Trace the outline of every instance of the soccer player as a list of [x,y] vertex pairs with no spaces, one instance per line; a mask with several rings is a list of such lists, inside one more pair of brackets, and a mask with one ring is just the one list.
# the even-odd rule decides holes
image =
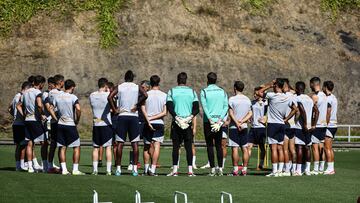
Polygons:
[[251,105],[252,113],[253,111],[251,122],[252,120],[252,125],[249,134],[248,146],[249,150],[249,157],[251,157],[251,153],[253,145],[256,144],[258,145],[258,149],[260,149],[260,160],[259,165],[257,169],[259,170],[263,169],[264,160],[266,151],[265,150],[266,126],[265,128],[266,122],[266,115],[268,106],[267,101],[257,95],[256,92],[262,88],[257,86],[254,90],[254,99],[252,102],[252,107]]
[[25,171],[29,170],[25,166],[25,160],[24,162],[25,156],[26,143],[25,140],[25,130],[23,113],[18,111],[16,107],[17,105],[20,101],[22,95],[25,91],[31,87],[31,83],[27,81],[23,83],[22,82],[21,91],[22,92],[17,93],[14,97],[9,107],[9,113],[14,117],[12,126],[13,134],[13,140],[16,146],[15,151],[16,170],[19,171],[23,170]]
[[[112,143],[114,160],[118,160],[116,159],[117,151],[116,134],[117,119],[117,115],[110,109],[111,115],[111,119],[113,132]],[[116,88],[113,82],[108,82],[107,86],[110,93]],[[117,102],[117,98],[115,95],[114,100],[115,105]],[[99,154],[100,156],[100,151]],[[115,165],[116,167],[116,164]]]
[[93,176],[98,174],[99,147],[101,146],[105,148],[106,156],[106,175],[111,175],[111,165],[112,155],[111,151],[113,132],[111,125],[111,118],[110,107],[107,100],[109,93],[107,86],[108,82],[107,78],[100,78],[98,81],[98,90],[90,94],[90,104],[92,109],[93,115],[93,153],[92,157],[93,161]]
[[304,94],[305,90],[305,82],[300,81],[295,84],[296,95],[296,102],[298,103],[299,115],[295,121],[295,139],[297,164],[295,173],[293,173],[293,176],[302,176],[302,168],[303,158],[305,157],[306,165],[304,175],[311,175],[310,171],[311,157],[311,152],[310,148],[311,144],[311,136],[310,132],[312,124],[313,107],[314,105],[313,101],[308,95]]
[[65,175],[71,174],[68,171],[66,164],[66,148],[73,148],[73,166],[72,175],[86,175],[79,170],[80,152],[80,138],[76,127],[79,122],[81,114],[80,104],[77,97],[73,93],[77,84],[72,80],[69,79],[65,81],[65,91],[56,96],[53,101],[53,104],[56,109],[59,116],[57,117],[52,116],[54,120],[58,119],[57,132],[57,145],[59,148],[59,159],[61,166],[62,174]]
[[199,103],[197,95],[195,91],[187,85],[187,75],[184,71],[178,74],[177,79],[178,86],[170,89],[167,95],[167,101],[166,105],[169,112],[172,115],[173,119],[171,126],[171,136],[173,144],[172,156],[173,166],[173,170],[168,176],[178,176],[178,166],[179,150],[180,146],[184,141],[184,146],[186,151],[186,155],[188,167],[188,176],[196,176],[193,172],[192,163],[192,146],[193,132],[190,126],[193,119],[199,112]]
[[[263,85],[261,89],[257,91],[257,95],[268,100],[269,107],[268,114],[268,120],[267,131],[268,143],[270,144],[271,148],[272,173],[271,173],[266,176],[270,177],[277,177],[282,175],[282,171],[284,164],[284,156],[283,145],[285,133],[285,125],[288,121],[296,112],[297,108],[293,101],[287,96],[283,92],[284,80],[279,78],[264,85]],[[291,107],[292,109],[291,113],[287,115],[287,107]],[[274,92],[265,93],[265,91],[271,88],[272,86]]]
[[251,103],[250,99],[246,96],[242,94],[244,87],[244,83],[240,81],[235,81],[234,86],[234,94],[236,95],[229,98],[229,115],[231,119],[229,130],[229,145],[232,149],[232,155],[233,169],[232,176],[239,176],[239,168],[238,164],[239,160],[238,148],[240,147],[243,155],[243,167],[240,175],[247,176],[247,169],[249,157],[248,146],[247,147],[248,140],[247,121],[251,118],[252,114],[251,107]]
[[[138,176],[137,164],[138,162],[138,141],[140,140],[139,131],[139,126],[138,109],[141,105],[147,98],[147,94],[141,86],[139,86],[133,82],[135,76],[132,71],[128,70],[125,74],[125,82],[119,85],[117,89],[110,93],[108,97],[108,101],[113,112],[119,115],[118,116],[117,129],[116,127],[117,134],[116,141],[118,142],[117,157],[116,163],[117,167],[115,174],[117,176],[121,176],[121,168],[122,150],[128,134],[131,143],[134,155],[132,176]],[[114,98],[117,94],[118,102],[117,109],[114,103]]]
[[221,167],[223,171],[224,170],[226,158],[227,156],[227,142],[229,131],[229,127],[231,120],[227,113],[224,119],[225,121],[221,129],[222,133],[222,147],[223,159],[222,166],[218,166]]
[[[48,112],[50,113],[51,117],[52,117],[50,122],[50,146],[48,158],[49,166],[48,172],[51,173],[58,173],[60,168],[55,165],[53,160],[54,160],[55,153],[57,146],[57,125],[58,127],[57,121],[59,118],[58,112],[57,108],[54,108],[54,106],[53,102],[56,97],[62,93],[63,93],[62,88],[63,90],[65,80],[63,75],[58,74],[53,77],[54,79],[54,84],[55,82],[54,88],[53,88],[49,91],[48,96],[45,100],[44,104]],[[57,119],[52,118],[55,116]]]
[[[149,149],[151,147],[153,148],[153,152],[149,154],[151,157],[145,157],[144,155],[145,169],[149,167],[149,158],[151,158],[151,163],[152,161],[151,168],[146,173],[151,176],[156,176],[156,166],[159,158],[160,152],[160,145],[164,139],[164,118],[167,114],[166,103],[166,94],[160,90],[160,77],[157,75],[152,75],[150,79],[151,90],[147,92],[148,97],[145,103],[145,116],[149,123],[149,125],[145,126],[143,138],[144,140],[144,154],[145,152],[145,147]],[[145,161],[145,158],[148,158],[148,160]]]
[[[228,110],[228,98],[227,94],[223,89],[216,85],[217,80],[217,76],[215,72],[210,72],[207,76],[207,87],[201,90],[200,99],[204,113],[204,132],[207,149],[208,159],[210,163],[211,170],[208,176],[213,176],[217,175],[222,176],[223,174],[222,167],[223,163],[222,140],[222,133],[221,128],[225,121],[224,120]],[[219,167],[219,171],[215,171],[214,150],[214,143],[217,153],[217,159]]]
[[[285,134],[283,147],[284,149],[284,155],[285,169],[282,175],[285,176],[291,176],[291,174],[294,174],[296,166],[296,161],[295,140],[295,116],[294,116],[290,118],[286,124]],[[290,99],[290,100],[294,100],[296,96],[290,85],[289,81],[287,78],[283,78],[284,82],[284,86],[283,91]],[[288,108],[287,109],[287,115],[291,114],[292,109],[290,107]],[[293,103],[297,106],[297,101]]]
[[35,77],[34,82],[32,87],[28,89],[23,93],[22,98],[20,102],[17,106],[17,110],[22,113],[22,108],[24,108],[25,124],[26,131],[27,131],[25,140],[28,141],[26,150],[26,154],[28,162],[28,173],[34,173],[33,162],[33,152],[35,143],[41,143],[41,154],[43,165],[43,171],[46,172],[48,168],[47,153],[48,144],[46,140],[46,131],[42,122],[47,118],[43,114],[43,108],[42,95],[41,91],[43,87],[46,80],[43,76],[39,75]]
[[324,175],[331,175],[335,174],[334,163],[334,152],[332,148],[332,144],[337,130],[337,110],[338,102],[336,96],[332,93],[334,88],[334,83],[331,81],[325,81],[323,85],[323,90],[324,92],[327,96],[328,105],[327,118],[327,125],[328,125],[326,134],[325,138],[325,142],[324,146],[326,155],[327,163],[327,168],[324,173]]
[[312,173],[314,175],[318,175],[319,173],[323,173],[325,163],[324,158],[325,154],[323,152],[323,144],[325,139],[327,123],[326,122],[328,102],[327,101],[327,97],[325,93],[321,91],[321,81],[319,77],[313,77],[310,81],[310,86],[312,90],[311,97],[314,102],[314,112],[315,116],[313,117],[316,125],[312,127],[314,128],[312,135],[312,147],[313,151],[314,167]]

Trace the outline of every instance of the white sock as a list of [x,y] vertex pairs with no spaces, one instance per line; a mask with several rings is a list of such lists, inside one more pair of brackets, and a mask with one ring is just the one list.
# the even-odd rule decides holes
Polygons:
[[297,164],[296,167],[296,172],[300,174],[302,169],[302,164]]
[[193,167],[192,166],[188,166],[188,171],[189,173],[193,173]]
[[67,169],[66,162],[61,162],[63,163],[60,163],[62,171],[65,172],[69,171]]
[[316,171],[320,170],[319,169],[319,161],[314,161],[314,166],[313,170]]
[[112,162],[110,161],[111,162],[106,162],[106,169],[107,167],[106,171],[108,172],[111,172]]
[[292,172],[295,172],[296,170],[297,164],[296,163],[292,163]]
[[196,156],[193,156],[192,163],[193,166],[197,165],[196,164]]
[[285,164],[285,171],[286,173],[290,172],[291,164],[290,162],[289,162]]
[[282,172],[282,171],[284,167],[284,162],[279,162],[278,165],[279,163],[278,168],[278,172]]
[[154,173],[156,172],[156,165],[151,165],[151,172]]
[[46,160],[42,160],[43,168],[43,170],[47,171],[48,167],[48,161]]
[[178,169],[178,165],[173,165],[173,173],[177,173]]
[[277,173],[278,171],[278,163],[272,163],[272,173]]
[[98,161],[93,161],[93,172],[97,172],[98,170]]
[[311,162],[306,162],[305,172],[306,170],[306,172],[310,172]]
[[234,172],[238,172],[239,168],[238,166],[233,166],[233,170]]
[[119,165],[117,165],[117,167],[116,171],[119,171],[121,174],[121,166]]
[[247,167],[245,165],[242,170],[243,171],[247,171]]
[[25,167],[25,164],[24,159],[21,159],[20,162],[20,167],[23,168]]
[[211,173],[215,173],[216,172],[216,168],[214,167],[215,168],[211,168]]
[[40,167],[39,162],[38,164],[37,158],[34,158],[33,161],[34,166],[36,167]]
[[222,168],[224,168],[225,164],[226,158],[223,158]]
[[326,171],[333,171],[334,169],[334,162],[329,162],[327,163],[327,167]]
[[149,168],[149,164],[144,164],[144,172],[147,173]]
[[177,162],[178,169],[180,166],[180,155],[179,153],[178,160],[178,164]]
[[53,162],[49,162],[48,165],[49,170],[50,169],[55,167],[54,166]]
[[78,166],[79,166],[78,162],[76,165],[74,162],[73,167],[73,171],[79,171]]
[[319,171],[324,171],[325,165],[325,161],[320,161]]
[[133,166],[133,170],[134,172],[138,172],[137,168],[137,164],[136,164],[134,165]]
[[20,161],[16,161],[16,169],[20,169],[21,167]]

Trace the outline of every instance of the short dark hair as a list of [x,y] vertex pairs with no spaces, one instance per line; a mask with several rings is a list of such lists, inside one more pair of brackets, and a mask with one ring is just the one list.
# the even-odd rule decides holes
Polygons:
[[331,81],[325,81],[323,84],[323,86],[327,88],[329,91],[333,91],[334,87],[334,83]]
[[65,85],[63,86],[65,86],[65,90],[67,90],[73,87],[76,87],[76,85],[74,81],[70,79],[69,79],[65,81]]
[[178,84],[186,84],[187,80],[187,74],[184,72],[182,72],[177,75],[177,80]]
[[47,79],[47,83],[50,84],[56,84],[54,77],[50,77]]
[[283,78],[276,78],[275,84],[280,88],[283,88],[284,86],[284,84],[285,82]]
[[22,90],[30,88],[32,86],[31,82],[27,81],[26,81],[22,83],[21,88]]
[[296,82],[295,86],[295,90],[300,93],[304,93],[305,91],[306,85],[303,81],[299,81],[297,82]]
[[241,81],[235,81],[234,84],[234,89],[240,92],[242,92],[244,89],[244,83]]
[[109,88],[113,88],[115,86],[114,83],[110,82],[108,82],[107,85]]
[[105,78],[100,78],[98,81],[98,87],[101,88],[105,87],[108,83],[108,80]]
[[289,85],[290,83],[288,78],[282,78],[284,82],[285,83]]
[[35,76],[33,75],[32,75],[28,77],[27,81],[31,83],[32,84],[33,84],[35,80]]
[[57,84],[58,84],[63,81],[65,80],[64,76],[60,74],[56,74],[54,77],[56,85]]
[[315,83],[320,84],[321,81],[319,77],[314,77],[310,79],[310,83]]
[[36,75],[38,76],[35,76],[34,84],[35,86],[45,83],[46,81],[45,77],[41,75]]
[[157,75],[152,75],[150,78],[150,84],[153,88],[155,86],[159,86],[161,80],[159,76]]
[[263,88],[259,86],[257,87],[256,88],[255,86],[254,91],[258,91]]
[[124,78],[125,82],[133,82],[134,78],[135,78],[135,74],[132,72],[134,71],[128,70],[125,74]]
[[211,72],[207,74],[208,85],[209,84],[215,84],[217,81],[217,74],[213,72]]

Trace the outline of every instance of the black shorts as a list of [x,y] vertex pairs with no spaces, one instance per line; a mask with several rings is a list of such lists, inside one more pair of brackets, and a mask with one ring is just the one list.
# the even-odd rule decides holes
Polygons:
[[214,141],[217,140],[218,140],[220,144],[220,142],[222,138],[222,135],[223,131],[221,129],[217,132],[212,132],[211,129],[212,129],[210,123],[208,122],[204,122],[204,133],[205,139],[207,146],[214,146]]
[[246,147],[248,142],[248,129],[243,129],[240,131],[236,128],[230,128],[229,131],[229,141],[228,146],[233,147]]
[[337,131],[337,130],[336,126],[335,128],[327,128],[326,135],[326,137],[330,137],[330,138],[334,139]]
[[26,135],[25,126],[23,125],[12,125],[13,136],[13,140],[15,144],[21,145],[25,145],[25,133]]
[[92,134],[93,147],[97,147],[96,148],[101,146],[105,147],[110,146],[112,145],[113,131],[112,127],[108,125],[109,126],[93,126],[93,136]]
[[51,141],[56,141],[57,139],[57,132],[58,124],[56,123],[51,123],[50,138]]
[[146,144],[151,144],[152,141],[158,142],[162,143],[164,138],[164,125],[162,124],[152,124],[152,125],[155,130],[156,131],[151,130],[147,125],[144,127],[144,133],[143,137],[145,145]]
[[130,142],[137,142],[140,140],[139,125],[139,120],[137,116],[118,116],[118,120],[116,130],[117,135],[116,137],[116,141],[121,142],[125,142],[126,140],[127,134],[129,137]]
[[294,128],[286,127],[285,130],[285,136],[289,139],[293,139],[295,136],[295,129]]
[[229,131],[229,127],[227,126],[223,127],[225,126],[221,127],[221,130],[220,130],[222,133],[222,139],[227,139],[228,137]]
[[[193,132],[191,127],[189,127],[186,129],[185,130],[180,128],[177,124],[173,121],[171,125],[171,129],[170,136],[174,143],[178,143],[180,144],[185,141],[189,141],[192,142],[193,140]],[[193,124],[189,124],[190,126]]]
[[46,133],[45,126],[39,121],[25,121],[25,130],[26,128],[25,138],[26,140],[30,140],[34,142],[41,142],[46,141]]
[[267,135],[268,143],[271,144],[283,144],[285,133],[285,124],[273,123],[268,123],[267,128]]
[[307,145],[305,146],[311,145],[311,135],[310,133],[306,131],[306,132],[300,129],[295,129],[295,144],[298,145]]
[[248,143],[259,144],[263,144],[265,143],[266,133],[266,129],[264,128],[251,128],[249,134],[248,139]]
[[320,128],[316,127],[312,132],[312,143],[316,144],[324,142],[327,128],[326,127]]
[[76,147],[80,146],[80,140],[78,132],[76,126],[69,126],[58,124],[57,133],[57,146],[59,147],[63,146],[70,147]]

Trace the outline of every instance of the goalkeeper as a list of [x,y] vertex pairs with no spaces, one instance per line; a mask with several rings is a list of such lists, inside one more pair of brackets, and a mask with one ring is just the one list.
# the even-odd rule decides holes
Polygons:
[[[222,168],[223,162],[222,139],[222,131],[220,130],[226,118],[225,117],[227,113],[228,109],[228,98],[226,93],[223,89],[216,85],[217,80],[217,76],[215,72],[210,72],[207,76],[207,87],[201,90],[200,97],[201,103],[203,108],[204,116],[204,132],[207,148],[208,158],[211,170],[208,176],[216,176],[214,175],[222,176],[223,174]],[[217,153],[218,166],[218,171],[216,171],[214,157],[214,143]]]
[[187,74],[184,72],[180,72],[177,77],[178,86],[175,87],[169,90],[167,97],[166,107],[173,118],[173,121],[171,125],[171,137],[173,144],[172,158],[173,162],[173,170],[168,176],[178,176],[178,166],[179,150],[180,146],[184,141],[184,146],[186,151],[186,155],[188,167],[188,176],[196,176],[193,172],[192,163],[192,146],[193,132],[191,127],[192,120],[199,112],[199,105],[198,98],[194,90],[186,85],[187,79]]

